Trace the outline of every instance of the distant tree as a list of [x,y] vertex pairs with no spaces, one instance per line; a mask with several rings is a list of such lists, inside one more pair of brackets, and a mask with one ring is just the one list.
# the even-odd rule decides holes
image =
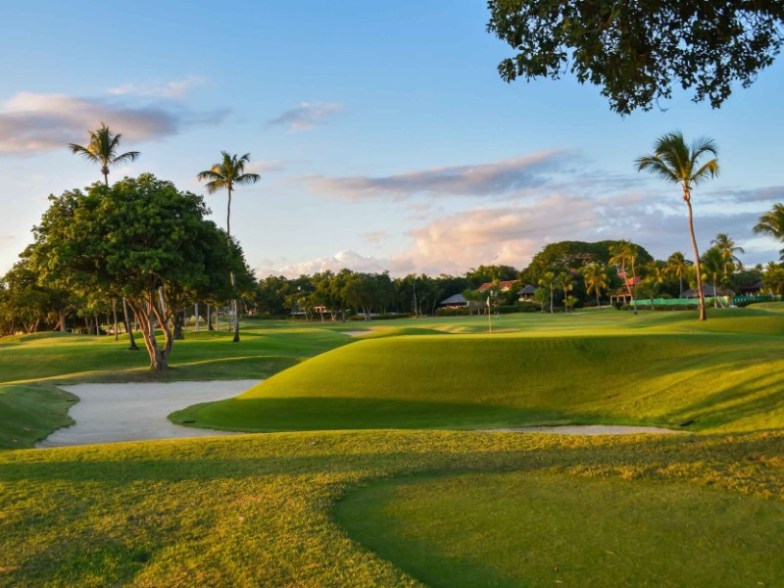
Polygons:
[[762,280],[764,286],[772,295],[780,295],[784,294],[784,264],[778,264],[774,262],[769,262],[765,269]]
[[[784,241],[784,204],[780,203],[776,203],[771,211],[769,211],[761,216],[758,223],[754,227],[754,232],[758,234],[763,233],[767,234],[780,241]],[[784,249],[780,249],[780,259],[784,261]]]
[[[636,245],[628,241],[621,241],[614,245],[610,249],[611,256],[609,263],[619,268],[619,272],[623,280],[631,301],[633,312],[636,316],[637,312],[635,289],[637,280],[636,277],[636,264],[639,252]],[[631,269],[632,276],[630,281],[628,274],[627,268]]]
[[539,285],[548,290],[549,292],[549,310],[551,314],[554,312],[554,292],[557,286],[556,276],[554,272],[550,271],[545,273],[539,281]]
[[694,102],[708,99],[716,109],[730,96],[733,86],[739,82],[745,88],[752,84],[760,70],[770,65],[781,48],[784,7],[778,2],[680,0],[667,2],[606,2],[598,0],[574,0],[563,2],[490,0],[488,30],[510,45],[517,54],[502,61],[497,68],[503,80],[510,82],[519,77],[529,80],[544,77],[557,79],[569,69],[580,83],[589,82],[600,87],[602,95],[609,99],[611,109],[624,115],[638,108],[648,110],[660,101],[671,97],[673,81],[686,89],[695,88]]
[[[106,300],[124,296],[136,315],[150,359],[150,367],[155,370],[166,370],[174,342],[169,322],[175,307],[172,302],[185,290],[191,299],[210,297],[221,287],[229,294],[225,279],[226,271],[239,269],[226,246],[226,234],[204,218],[207,209],[202,198],[187,192],[179,192],[172,183],[159,180],[150,174],[144,174],[138,178],[125,178],[109,188],[96,183],[84,193],[76,189],[50,198],[51,204],[34,231],[35,241],[31,253],[31,262],[44,280],[86,297],[94,296]],[[159,345],[155,335],[155,326],[163,332],[164,344]]]
[[534,302],[539,305],[541,312],[544,312],[549,299],[550,299],[551,294],[547,288],[543,287],[535,288],[534,295]]
[[690,264],[682,252],[678,251],[673,253],[667,260],[667,270],[672,276],[678,279],[679,285],[679,298],[682,298],[683,294],[683,280],[687,273],[687,269]]
[[592,292],[595,294],[597,307],[601,306],[600,298],[602,292],[608,288],[608,277],[605,269],[600,263],[592,263],[585,266],[582,271],[587,293],[589,294]]
[[719,170],[718,161],[715,157],[700,165],[700,159],[707,154],[717,155],[717,147],[711,139],[701,139],[688,146],[680,132],[673,132],[659,138],[656,142],[653,154],[640,157],[636,160],[638,171],[649,171],[669,182],[680,184],[682,191],[682,196],[688,210],[688,225],[695,258],[699,307],[699,320],[707,320],[701,281],[700,257],[694,230],[691,200],[692,187],[709,177],[715,177]]
[[[214,165],[208,170],[201,171],[197,175],[198,181],[206,181],[205,187],[210,194],[226,188],[228,196],[226,232],[230,250],[231,248],[231,240],[230,221],[232,193],[236,185],[246,185],[256,183],[260,178],[259,174],[245,172],[245,164],[250,161],[250,154],[246,153],[242,156],[232,155],[225,151],[221,151],[222,160]],[[236,295],[232,300],[232,306],[234,325],[234,342],[240,342],[239,327],[239,310]],[[236,287],[236,275],[231,271],[230,278],[232,288]]]
[[[536,284],[546,271],[560,271],[568,269],[579,269],[588,264],[594,262],[606,265],[611,255],[609,251],[611,246],[616,245],[620,241],[609,240],[597,242],[563,241],[548,244],[534,256],[528,266],[521,273],[521,283]],[[636,245],[638,249],[638,262],[643,264],[653,260],[652,256],[640,245]]]
[[567,313],[570,307],[567,303],[567,299],[574,298],[571,293],[574,288],[573,278],[570,272],[564,272],[557,275],[555,279],[555,287],[563,292],[563,300],[565,313],[566,311]]
[[719,250],[722,260],[722,265],[723,281],[724,285],[728,285],[730,275],[737,269],[743,269],[743,264],[736,254],[739,253],[745,253],[744,249],[736,244],[734,240],[724,233],[719,233],[711,243],[715,247]]
[[701,260],[701,265],[703,273],[702,279],[710,282],[713,289],[713,304],[714,308],[718,308],[718,283],[722,276],[724,265],[724,258],[721,251],[718,247],[714,246],[705,251]]
[[491,265],[489,266],[481,265],[477,268],[473,268],[465,274],[470,286],[477,288],[484,283],[490,282],[494,280],[505,281],[518,279],[519,274],[519,270],[511,266],[505,265]]

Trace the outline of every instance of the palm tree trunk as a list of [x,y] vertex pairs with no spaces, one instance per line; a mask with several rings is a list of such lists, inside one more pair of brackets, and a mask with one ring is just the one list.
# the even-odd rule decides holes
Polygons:
[[[234,333],[233,342],[238,343],[240,340],[239,327],[238,304],[236,298],[233,298],[231,302],[231,306],[234,316]],[[227,234],[229,251],[232,252],[231,242],[230,219],[231,201],[232,189],[230,184],[227,189],[228,193],[227,216]],[[232,289],[234,289],[236,285],[235,274],[233,270],[230,273],[230,277]]]
[[688,190],[684,190],[684,199],[687,205],[688,211],[688,218],[689,230],[695,258],[696,279],[698,296],[698,308],[699,320],[704,321],[707,319],[706,313],[704,295],[702,286],[700,258],[693,225],[693,216],[692,207],[690,203],[690,195]]

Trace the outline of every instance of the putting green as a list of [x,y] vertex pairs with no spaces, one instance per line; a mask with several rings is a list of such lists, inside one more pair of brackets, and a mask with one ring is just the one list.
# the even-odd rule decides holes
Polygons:
[[646,480],[624,480],[618,477],[586,478],[562,473],[518,472],[406,478],[376,483],[352,493],[336,504],[334,516],[353,538],[424,583],[434,586],[665,586],[784,586],[781,556],[784,551],[784,503],[689,484]]

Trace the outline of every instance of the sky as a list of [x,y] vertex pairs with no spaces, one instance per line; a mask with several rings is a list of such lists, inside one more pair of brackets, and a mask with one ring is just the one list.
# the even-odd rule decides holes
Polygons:
[[720,176],[695,188],[693,202],[698,243],[703,250],[718,233],[728,233],[746,252],[739,257],[747,266],[778,259],[779,243],[751,232],[760,215],[784,199],[784,115],[784,57],[762,72],[750,89],[738,88],[720,110],[692,102],[683,91],[651,111],[622,116],[612,112],[596,86],[580,85],[567,73],[560,81],[502,82],[495,68],[512,50],[485,30],[488,14],[484,2],[430,0],[301,2],[106,2],[30,0],[2,7],[5,32],[0,38],[0,274],[8,270],[33,238],[31,230],[48,206],[47,197],[100,180],[99,168],[71,154],[67,143],[88,144],[88,132],[104,123],[122,136],[121,151],[141,151],[139,159],[112,169],[109,180],[150,172],[206,199],[216,223],[225,227],[226,194],[208,195],[195,175],[220,160],[220,151],[251,155],[248,170],[262,175],[258,183],[238,188],[232,202],[232,229],[257,275],[296,275],[346,267],[357,271],[459,275],[478,265],[507,264],[521,269],[548,243],[565,240],[631,239],[662,260],[678,249],[692,258],[685,209],[678,187],[636,172],[635,158],[651,153],[657,136],[680,130],[688,140],[709,136],[719,145]]

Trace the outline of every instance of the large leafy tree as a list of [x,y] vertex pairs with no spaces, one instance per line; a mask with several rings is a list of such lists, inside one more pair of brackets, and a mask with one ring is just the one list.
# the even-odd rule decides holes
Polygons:
[[[655,144],[653,154],[640,157],[636,160],[638,171],[648,171],[669,182],[681,185],[682,197],[688,208],[688,225],[695,258],[697,287],[699,302],[699,320],[707,320],[701,279],[700,256],[694,230],[691,196],[693,187],[708,178],[715,177],[718,173],[717,147],[711,139],[700,139],[688,146],[680,132],[673,132],[660,137]],[[700,161],[707,155],[715,156],[705,162]]]
[[760,70],[770,65],[781,48],[784,5],[776,1],[727,0],[722,2],[699,0],[665,0],[608,2],[603,0],[574,0],[563,2],[516,0],[489,0],[490,19],[486,28],[514,48],[515,55],[502,61],[498,67],[501,78],[508,82],[520,77],[529,80],[544,77],[557,79],[569,69],[581,84],[587,82],[598,85],[614,111],[625,115],[638,108],[649,110],[659,101],[671,97],[673,83],[694,91],[695,103],[708,99],[715,109],[729,97],[734,85],[750,86]]
[[[151,369],[165,370],[173,347],[173,337],[170,324],[176,301],[187,292],[192,299],[209,298],[222,288],[224,300],[229,294],[225,276],[237,254],[232,255],[225,246],[226,234],[204,218],[208,211],[201,197],[187,192],[179,192],[172,183],[160,180],[148,173],[136,178],[126,178],[109,187],[96,183],[84,192],[77,190],[50,197],[51,205],[34,231],[35,238],[30,257],[42,279],[84,296],[124,297],[136,315],[149,356]],[[156,325],[163,333],[163,345],[158,343],[155,333]]]
[[[758,234],[762,233],[767,234],[784,243],[784,204],[780,203],[776,203],[772,209],[761,216],[758,223],[754,227],[754,232]],[[780,259],[784,260],[784,249],[780,249]]]
[[[206,181],[205,187],[210,194],[226,189],[228,196],[226,230],[227,236],[230,242],[231,237],[230,222],[232,193],[235,186],[248,185],[257,182],[260,178],[259,174],[245,172],[245,166],[250,160],[250,153],[240,156],[222,151],[222,160],[214,165],[208,170],[201,171],[197,175],[198,181]],[[232,309],[234,317],[234,342],[240,342],[239,327],[239,316],[236,295],[232,300]],[[233,288],[236,284],[236,276],[232,271],[230,279]]]

